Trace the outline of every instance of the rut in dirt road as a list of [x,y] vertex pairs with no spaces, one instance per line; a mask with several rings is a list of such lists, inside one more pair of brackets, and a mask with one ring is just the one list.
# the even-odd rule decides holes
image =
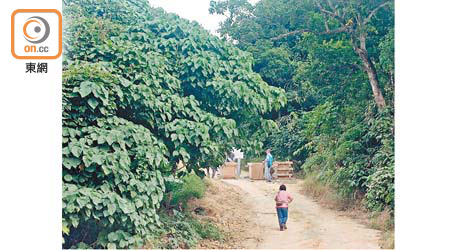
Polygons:
[[293,195],[294,200],[289,206],[289,214],[286,231],[279,231],[278,221],[275,208],[274,197],[279,187],[279,183],[268,183],[264,181],[251,181],[248,179],[241,179],[237,180],[222,180],[225,182],[243,189],[242,195],[254,205],[247,209],[252,209],[254,215],[252,219],[258,226],[255,230],[259,231],[262,238],[262,241],[253,246],[247,246],[252,248],[269,249],[283,248],[298,249],[334,249],[338,248],[353,249],[380,249],[378,244],[380,231],[368,228],[354,220],[344,216],[340,216],[332,210],[321,207],[315,202],[300,193],[302,183],[299,179],[296,184],[286,184],[287,190]]

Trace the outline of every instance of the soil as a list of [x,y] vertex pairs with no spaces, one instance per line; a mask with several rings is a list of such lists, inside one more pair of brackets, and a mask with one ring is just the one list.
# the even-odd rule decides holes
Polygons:
[[[200,241],[196,248],[234,249],[245,248],[254,248],[262,238],[259,230],[253,230],[258,226],[256,221],[252,218],[253,205],[249,200],[245,199],[246,196],[240,188],[217,179],[207,179],[208,188],[204,197],[200,199],[190,200],[189,205],[192,215],[201,220],[213,222],[223,231],[224,237],[222,240],[204,240]],[[197,213],[200,209],[201,213]]]
[[205,241],[200,247],[209,248],[247,248],[272,249],[379,249],[380,231],[368,228],[356,220],[329,209],[322,207],[316,202],[302,194],[302,180],[294,180],[284,184],[295,199],[289,206],[289,214],[287,225],[288,229],[280,232],[275,207],[274,197],[281,183],[277,182],[269,183],[263,180],[253,181],[243,177],[239,179],[221,180],[211,180],[211,185],[207,195],[204,199],[197,201],[199,206],[206,208],[208,217],[218,223],[220,227],[225,229],[229,237],[220,245],[212,245]]

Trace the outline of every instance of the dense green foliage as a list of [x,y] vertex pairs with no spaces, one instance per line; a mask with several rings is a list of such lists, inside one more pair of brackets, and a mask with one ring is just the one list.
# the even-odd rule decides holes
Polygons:
[[222,240],[222,232],[215,225],[210,222],[199,221],[187,214],[174,210],[174,216],[162,215],[161,220],[163,227],[157,231],[158,238],[153,241],[155,241],[154,248],[173,249],[183,249],[195,247],[199,240],[203,239]]
[[195,198],[199,198],[203,197],[206,190],[206,187],[202,180],[198,176],[194,174],[190,174],[183,177],[182,182],[173,184],[168,187],[168,191],[171,191],[171,197],[170,201],[169,201],[171,205],[175,206],[179,204],[186,205],[188,200]]
[[[201,178],[194,174],[188,174],[182,178],[179,182],[173,183],[169,183],[166,187],[167,192],[164,198],[164,202],[168,202],[171,206],[159,212],[161,225],[154,233],[153,237],[150,241],[152,248],[174,249],[185,248],[193,248],[201,239],[219,240],[223,240],[222,231],[215,225],[207,220],[203,220],[193,217],[190,213],[187,204],[187,200],[194,198],[203,198],[207,187],[205,182]],[[177,210],[181,204],[181,212]]]
[[[272,117],[279,125],[266,140],[266,145],[272,147],[274,156],[279,159],[295,160],[297,168],[323,182],[335,187],[341,195],[347,198],[364,195],[366,205],[369,209],[378,210],[387,207],[394,211],[394,114],[393,110],[394,96],[394,18],[392,1],[384,0],[365,1],[355,0],[344,1],[332,0],[262,0],[253,5],[244,0],[220,0],[211,2],[209,12],[227,16],[226,20],[222,23],[219,31],[225,39],[234,41],[238,47],[252,53],[255,59],[254,69],[269,85],[285,88],[288,101],[287,106],[277,113],[272,113]],[[375,92],[374,87],[380,88],[381,93]]]
[[253,60],[250,54],[242,51],[210,34],[198,25],[149,7],[147,1],[69,0],[64,2],[63,114],[63,225],[64,247],[125,248],[142,246],[162,225],[157,213],[168,184],[177,182],[176,162],[183,161],[187,169],[201,175],[200,166],[218,166],[224,159],[225,152],[233,146],[259,151],[262,146],[261,138],[276,126],[273,121],[262,119],[263,114],[282,107],[286,101],[284,91],[268,85],[252,69]]
[[[157,247],[193,247],[200,238],[220,239],[220,232],[214,227],[175,211],[172,217],[160,209],[163,198],[172,206],[184,205],[192,197],[201,197],[205,191],[204,184],[198,176],[203,176],[202,167],[218,167],[232,146],[240,148],[249,156],[258,156],[264,146],[272,146],[276,160],[293,159],[306,174],[333,186],[345,197],[364,195],[366,207],[373,210],[394,209],[394,41],[393,8],[389,1],[262,0],[253,6],[244,0],[211,1],[211,12],[228,16],[219,30],[222,35],[236,44],[212,36],[198,25],[150,7],[146,0],[66,0],[64,4],[63,115],[63,247],[96,248],[137,248],[164,234],[169,241]],[[178,171],[176,165],[182,161],[187,171]]]
[[202,198],[207,188],[206,182],[196,175],[191,173],[183,177],[180,181],[169,183],[165,186],[167,191],[163,202],[170,205],[164,210],[160,210],[158,214],[160,215],[161,227],[157,228],[153,234],[152,238],[149,242],[152,248],[174,249],[185,248],[193,248],[201,239],[219,240],[223,240],[223,232],[215,225],[206,219],[201,219],[193,217],[187,205],[188,200],[195,198]]

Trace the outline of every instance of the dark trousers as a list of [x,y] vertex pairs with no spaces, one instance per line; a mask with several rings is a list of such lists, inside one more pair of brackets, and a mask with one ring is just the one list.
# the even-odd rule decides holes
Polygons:
[[276,208],[279,222],[280,225],[286,224],[288,217],[288,208]]

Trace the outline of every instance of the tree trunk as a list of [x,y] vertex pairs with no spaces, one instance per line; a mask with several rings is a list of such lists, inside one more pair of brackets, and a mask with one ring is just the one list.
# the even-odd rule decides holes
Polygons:
[[360,43],[360,46],[356,46],[355,42],[352,38],[353,46],[354,50],[359,56],[363,63],[364,70],[366,71],[372,90],[375,101],[379,109],[383,109],[386,107],[386,103],[382,93],[379,87],[379,83],[375,67],[369,57],[366,48],[366,38],[364,34],[361,34],[359,39]]
[[378,80],[376,71],[374,66],[370,59],[368,58],[367,51],[360,51],[362,52],[358,52],[358,54],[362,60],[363,62],[364,68],[366,72],[368,75],[369,80],[372,90],[375,101],[378,107],[378,108],[383,109],[386,107],[386,103],[382,93],[379,87],[379,82]]

